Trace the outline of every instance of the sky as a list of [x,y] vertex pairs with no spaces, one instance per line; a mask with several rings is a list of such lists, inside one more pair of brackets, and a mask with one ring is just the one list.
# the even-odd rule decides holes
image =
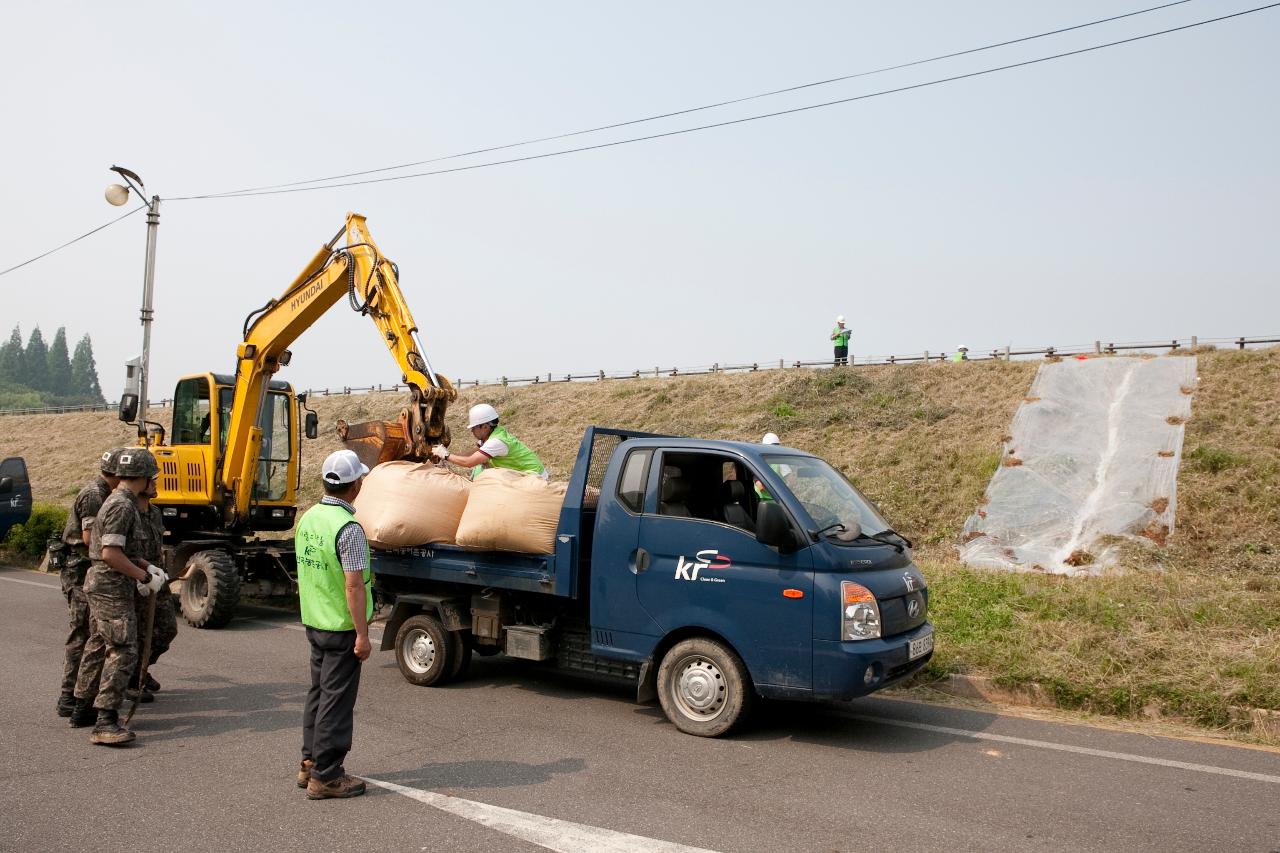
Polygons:
[[[7,9],[1,161],[7,171],[0,214],[0,270],[25,260],[120,215],[102,197],[114,163],[133,169],[162,200],[152,344],[152,400],[169,396],[179,375],[232,369],[245,315],[282,291],[352,209],[364,214],[382,253],[399,263],[402,285],[434,369],[456,379],[824,358],[836,314],[847,315],[854,357],[950,350],[1247,335],[1280,333],[1279,158],[1280,8],[1118,47],[960,81],[696,133],[525,162],[400,181],[290,194],[180,201],[184,197],[364,170],[608,124],[957,51],[1157,5],[1160,0],[829,2],[549,3],[25,3]],[[141,213],[0,279],[0,330],[67,327],[70,341],[90,333],[106,397],[120,394],[126,360],[139,354],[145,218]],[[986,52],[586,136],[410,169],[416,171],[577,147],[875,92],[1084,47],[1262,5],[1265,0],[1193,0],[1173,8]],[[278,375],[300,389],[396,383],[400,374],[371,324],[342,301],[292,346],[293,362]]]

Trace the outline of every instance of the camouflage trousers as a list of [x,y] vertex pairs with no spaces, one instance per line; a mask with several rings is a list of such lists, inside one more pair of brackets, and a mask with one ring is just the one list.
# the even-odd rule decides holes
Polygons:
[[64,648],[64,670],[61,686],[61,693],[70,694],[74,690],[84,648],[91,633],[91,629],[88,600],[83,588],[84,569],[63,568],[60,572],[60,577],[63,594],[68,606],[69,629]]
[[[152,639],[148,665],[153,665],[161,655],[169,649],[178,632],[177,623],[177,609],[175,597],[165,588],[156,594],[156,606],[153,622]],[[138,653],[140,657],[145,640],[141,633],[145,630],[149,597],[145,597],[135,592],[135,601],[138,636]],[[140,673],[142,662],[139,658],[135,674]],[[138,682],[135,676],[132,683]]]
[[86,699],[98,692],[93,707],[103,710],[117,709],[124,701],[124,693],[135,670],[138,655],[136,611],[135,607],[136,581],[96,563],[90,570],[84,587],[89,602],[92,633],[84,649],[74,693],[77,699]]

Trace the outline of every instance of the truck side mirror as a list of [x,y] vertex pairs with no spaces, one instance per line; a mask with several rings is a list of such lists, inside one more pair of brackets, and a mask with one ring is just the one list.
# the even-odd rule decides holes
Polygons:
[[796,550],[796,539],[793,528],[784,509],[776,501],[761,501],[757,506],[756,535],[757,540],[765,545],[778,548],[780,552],[785,553]]
[[11,477],[0,478],[0,494],[5,494],[13,491],[13,481]]
[[139,400],[137,394],[127,393],[121,396],[118,413],[119,419],[124,422],[132,422],[137,418]]
[[318,436],[318,416],[316,412],[309,411],[305,414],[304,423],[304,434],[307,439],[316,439]]

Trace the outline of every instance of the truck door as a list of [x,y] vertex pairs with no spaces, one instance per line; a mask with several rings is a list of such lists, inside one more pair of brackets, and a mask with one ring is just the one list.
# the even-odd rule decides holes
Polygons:
[[639,604],[636,597],[635,577],[648,569],[647,558],[637,547],[641,518],[655,450],[651,446],[628,450],[625,442],[617,453],[627,452],[615,474],[603,480],[592,550],[590,592],[593,649],[598,653],[616,652],[620,649],[633,650],[644,657],[661,634],[659,627]]
[[757,684],[812,688],[812,606],[814,577],[811,550],[806,548],[785,555],[755,539],[754,527],[758,499],[753,488],[755,474],[744,460],[717,452],[668,452],[653,466],[658,485],[650,490],[651,503],[640,521],[638,549],[648,553],[648,570],[635,575],[639,603],[664,633],[684,627],[705,627],[722,635],[741,655]]
[[32,498],[27,470],[22,457],[10,457],[0,462],[0,539],[4,538],[12,526],[25,523],[29,520],[32,508]]

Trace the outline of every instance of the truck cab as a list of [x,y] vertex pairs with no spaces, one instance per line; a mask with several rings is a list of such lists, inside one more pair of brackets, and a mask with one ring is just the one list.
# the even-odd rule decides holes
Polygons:
[[12,527],[26,522],[30,517],[32,509],[32,496],[28,472],[22,457],[9,457],[0,462],[0,542],[4,539]]

